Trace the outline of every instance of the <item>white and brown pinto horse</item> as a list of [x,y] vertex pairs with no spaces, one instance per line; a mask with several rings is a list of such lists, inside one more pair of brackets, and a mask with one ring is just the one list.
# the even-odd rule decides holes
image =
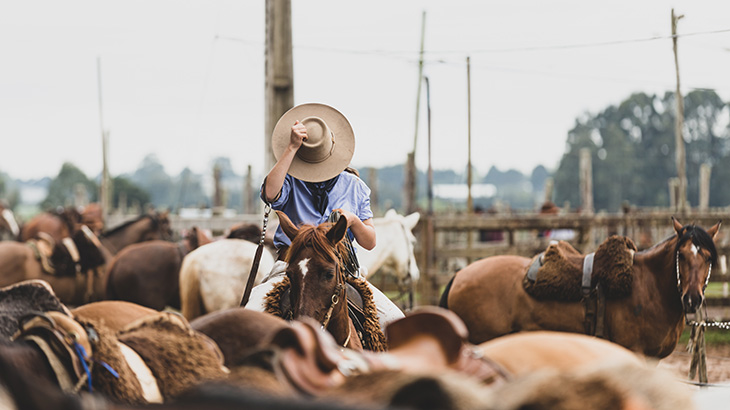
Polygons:
[[[662,358],[668,356],[675,348],[684,327],[687,313],[695,312],[703,302],[705,289],[713,266],[717,266],[717,252],[714,241],[720,227],[719,222],[706,231],[695,225],[683,226],[673,218],[674,235],[644,251],[635,253],[630,268],[632,282],[629,294],[622,298],[606,299],[605,316],[605,338],[647,356]],[[445,290],[440,305],[456,313],[468,326],[471,343],[480,343],[508,334],[522,331],[551,330],[579,333],[584,333],[584,305],[579,301],[538,300],[530,296],[523,287],[523,279],[531,260],[522,256],[502,255],[478,260],[457,273]]]

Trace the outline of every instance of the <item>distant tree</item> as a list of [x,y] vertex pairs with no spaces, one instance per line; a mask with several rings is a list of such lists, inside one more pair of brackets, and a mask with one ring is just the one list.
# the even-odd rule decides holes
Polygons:
[[150,154],[145,157],[137,170],[132,175],[130,180],[150,194],[150,202],[157,207],[165,208],[169,208],[174,205],[173,190],[173,182],[171,178],[165,171],[157,156],[153,154]]
[[[568,201],[579,206],[578,154],[581,148],[587,148],[591,151],[593,171],[594,203],[596,208],[616,212],[624,201],[640,206],[669,206],[668,179],[676,176],[674,125],[675,121],[676,103],[674,93],[666,93],[662,98],[637,92],[617,106],[610,106],[598,114],[587,114],[578,119],[575,126],[568,134],[566,151],[555,174],[555,190],[556,202]],[[691,204],[697,204],[699,185],[698,179],[700,164],[707,163],[714,167],[711,182],[710,206],[724,206],[730,203],[730,195],[720,181],[730,173],[728,168],[730,141],[728,106],[711,90],[697,90],[689,93],[685,98],[685,127],[683,133],[685,141],[687,160],[688,198]]]
[[113,178],[113,184],[112,182],[113,190],[112,207],[118,207],[120,205],[120,194],[124,193],[126,197],[126,202],[125,206],[129,207],[136,203],[143,208],[150,203],[150,194],[145,190],[124,176],[120,176]]
[[47,196],[40,204],[41,209],[51,209],[57,207],[64,207],[73,205],[77,190],[79,186],[84,188],[86,195],[85,202],[94,202],[98,200],[98,188],[96,183],[88,178],[83,172],[74,165],[68,162],[63,164],[59,173],[50,183]]

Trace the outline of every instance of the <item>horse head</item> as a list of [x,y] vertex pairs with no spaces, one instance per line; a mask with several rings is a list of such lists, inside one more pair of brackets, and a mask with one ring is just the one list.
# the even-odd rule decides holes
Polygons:
[[677,279],[677,285],[685,313],[694,313],[701,305],[704,300],[704,291],[710,278],[712,267],[717,265],[718,254],[714,242],[722,222],[719,222],[706,231],[694,224],[682,226],[676,219],[672,218],[673,224],[677,239],[675,247],[675,264]]
[[[291,245],[285,258],[288,263],[286,274],[290,281],[290,298],[293,318],[307,316],[316,320],[326,327],[334,309],[339,301],[345,301],[345,284],[344,275],[339,262],[338,253],[345,252],[342,240],[347,230],[347,223],[346,218],[340,218],[335,224],[323,223],[318,226],[304,225],[298,228],[291,221],[284,213],[277,211],[282,230],[291,240]],[[340,307],[346,308],[346,303],[342,303]]]
[[399,279],[404,279],[408,278],[415,283],[420,277],[420,272],[415,257],[415,250],[416,238],[412,231],[419,221],[420,214],[417,212],[404,216],[397,213],[393,208],[386,212],[384,218],[395,224],[400,232],[394,232],[390,234],[394,236],[403,235],[406,240],[392,240],[389,246],[392,261],[395,265],[395,273]]

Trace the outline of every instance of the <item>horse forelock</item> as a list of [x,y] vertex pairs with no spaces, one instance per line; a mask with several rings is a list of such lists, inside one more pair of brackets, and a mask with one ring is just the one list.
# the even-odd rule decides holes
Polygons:
[[711,263],[717,266],[718,254],[713,238],[703,229],[695,225],[685,225],[680,232],[675,248],[675,254],[685,242],[690,241],[699,248],[706,249],[711,254]]
[[287,259],[290,261],[292,255],[297,255],[306,248],[312,248],[315,254],[324,257],[331,262],[337,262],[337,252],[344,255],[345,250],[343,241],[338,242],[334,247],[326,236],[327,231],[331,228],[332,224],[326,223],[318,226],[308,225],[301,226],[297,235],[292,241],[288,253]]

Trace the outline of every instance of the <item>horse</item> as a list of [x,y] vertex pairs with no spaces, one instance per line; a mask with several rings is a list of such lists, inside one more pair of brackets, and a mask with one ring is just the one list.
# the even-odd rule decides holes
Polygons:
[[[343,240],[347,231],[347,218],[339,218],[336,223],[325,222],[317,226],[305,224],[298,228],[291,221],[282,211],[276,211],[283,231],[292,242],[284,258],[288,265],[285,278],[274,286],[267,296],[266,311],[289,319],[309,317],[319,322],[323,328],[329,331],[340,346],[354,349],[385,350],[385,338],[381,331],[377,312],[370,289],[364,279],[352,278],[346,273],[344,260],[348,254],[346,244]],[[357,320],[362,326],[358,329],[348,311],[348,298],[352,299],[357,292],[362,300],[362,316]],[[348,296],[348,284],[354,288],[353,296]],[[289,302],[287,309],[284,296],[287,292]]]
[[180,310],[179,283],[179,274],[183,259],[188,254],[200,246],[211,242],[211,238],[205,234],[203,230],[193,227],[184,234],[183,240],[178,243],[161,240],[152,240],[130,245],[121,250],[110,262],[107,276],[106,299],[121,300],[131,302],[157,310],[162,310],[167,306]]
[[214,340],[221,350],[225,359],[224,364],[228,367],[232,367],[254,351],[265,346],[273,335],[280,330],[289,327],[289,323],[285,320],[273,315],[239,307],[234,307],[209,313],[196,318],[190,322],[191,327]]
[[394,276],[399,285],[412,291],[420,276],[420,272],[415,257],[415,247],[416,239],[412,232],[420,217],[418,212],[405,216],[399,214],[393,209],[389,209],[382,218],[374,218],[373,223],[376,231],[377,245],[371,250],[366,250],[356,243],[358,260],[361,266],[366,268],[364,273],[367,278],[376,272]]
[[[121,225],[104,234],[103,238],[97,238],[85,224],[74,233],[71,242],[66,238],[56,242],[48,235],[41,235],[42,239],[29,242],[31,244],[7,242],[0,243],[0,286],[5,286],[27,279],[42,279],[48,282],[63,303],[75,306],[92,301],[104,299],[106,291],[106,268],[112,259],[114,253],[123,247],[139,241],[169,237],[170,233],[167,213],[146,215]],[[53,251],[43,252],[44,247]]]
[[72,236],[79,228],[81,221],[81,214],[75,207],[59,208],[58,209],[40,213],[22,225],[19,237],[19,241],[24,242],[33,239],[39,238],[39,233],[44,233],[50,236],[54,241],[59,242],[64,238]]
[[79,304],[83,302],[85,296],[90,294],[103,295],[103,289],[100,282],[87,282],[87,272],[94,270],[105,263],[103,252],[98,245],[98,239],[87,229],[78,230],[71,238],[66,238],[60,242],[56,243],[49,237],[45,239],[31,240],[25,243],[5,241],[0,243],[0,288],[27,280],[34,279],[39,279],[49,283],[57,297],[65,304]]
[[15,366],[19,371],[31,371],[59,387],[65,392],[75,394],[84,390],[96,392],[116,403],[141,404],[169,401],[203,380],[223,380],[228,372],[222,365],[222,356],[215,343],[206,336],[191,329],[188,323],[178,315],[165,312],[155,312],[154,316],[144,317],[115,332],[97,321],[74,318],[60,312],[51,312],[30,314],[21,320],[20,329],[14,336],[13,343],[0,345],[0,358],[13,357]]
[[[676,219],[672,218],[674,234],[646,250],[634,253],[635,247],[629,238],[617,237],[627,248],[616,253],[630,254],[625,265],[630,280],[626,295],[614,298],[606,297],[605,314],[597,318],[604,320],[605,338],[633,351],[652,357],[661,358],[668,356],[675,348],[685,323],[685,316],[696,311],[704,301],[704,289],[709,279],[712,266],[717,266],[717,252],[714,241],[720,227],[720,221],[706,231],[695,225],[682,226]],[[530,258],[511,255],[500,255],[478,260],[455,274],[443,292],[439,305],[454,311],[467,325],[472,343],[481,343],[507,334],[521,331],[550,330],[579,333],[585,333],[585,311],[580,299],[574,300],[537,299],[528,294],[523,286],[523,279],[531,263]],[[581,263],[583,257],[575,252],[567,257]],[[596,270],[612,266],[607,262],[605,266],[595,266]]]
[[[252,242],[241,239],[221,239],[204,245],[192,251],[184,257],[180,268],[179,281],[179,293],[181,312],[186,319],[190,320],[210,312],[239,306],[242,294],[250,272],[257,245]],[[264,247],[256,276],[255,283],[260,283],[264,276],[271,271],[274,264],[274,258],[270,251]]]
[[20,231],[19,226],[16,219],[14,214],[10,208],[5,206],[0,201],[0,240],[7,238],[14,240],[18,238]]
[[121,224],[109,230],[102,233],[99,238],[104,247],[108,252],[110,256],[116,255],[121,249],[130,244],[159,239],[169,241],[172,237],[172,232],[170,222],[168,215],[169,211],[155,212],[141,215],[137,218]]

